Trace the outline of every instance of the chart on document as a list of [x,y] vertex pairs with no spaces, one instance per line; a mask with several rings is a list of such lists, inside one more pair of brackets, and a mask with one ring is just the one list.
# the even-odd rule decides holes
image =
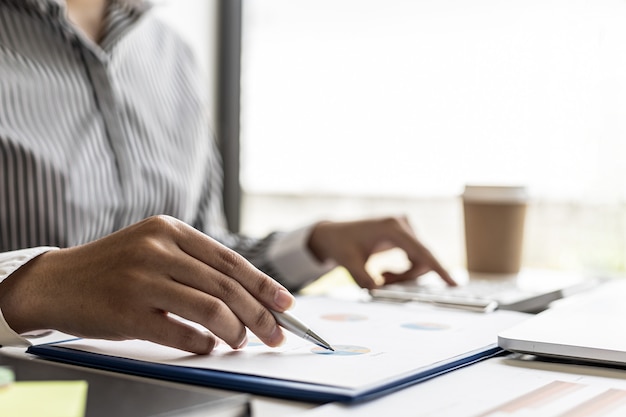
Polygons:
[[556,416],[563,417],[581,417],[585,416],[602,417],[626,416],[626,390],[601,386],[595,386],[572,382],[560,381],[554,381],[475,416],[476,417],[525,417],[529,416],[538,417]]

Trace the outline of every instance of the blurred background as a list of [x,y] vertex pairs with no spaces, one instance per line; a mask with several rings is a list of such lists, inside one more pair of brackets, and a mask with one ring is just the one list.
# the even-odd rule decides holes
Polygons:
[[[257,0],[241,0],[239,137],[240,231],[253,235],[294,228],[321,219],[340,220],[390,214],[407,214],[419,236],[448,268],[465,265],[461,195],[465,183],[519,184],[528,185],[531,198],[527,219],[523,264],[528,267],[625,273],[626,265],[626,0]],[[221,41],[216,29],[223,22],[219,0],[157,0],[155,11],[176,28],[195,50],[215,100],[213,112],[218,120],[220,79],[216,75]]]

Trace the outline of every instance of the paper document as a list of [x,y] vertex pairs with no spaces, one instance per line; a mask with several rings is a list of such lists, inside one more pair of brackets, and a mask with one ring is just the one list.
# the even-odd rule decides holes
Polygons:
[[622,369],[617,369],[545,362],[526,359],[514,359],[510,356],[493,358],[369,402],[354,404],[331,403],[293,415],[300,417],[381,417],[392,412],[394,417],[588,417],[616,417],[626,415],[626,379]]
[[247,347],[236,351],[222,343],[209,355],[200,356],[142,341],[126,341],[122,342],[82,339],[63,343],[56,346],[100,354],[180,367],[218,371],[231,374],[252,376],[360,391],[375,389],[403,380],[408,381],[425,369],[495,347],[497,332],[527,319],[527,314],[500,310],[490,314],[469,313],[416,304],[404,305],[349,301],[320,297],[298,298],[294,313],[335,348],[335,352],[327,351],[286,332],[287,342],[281,347],[271,348],[264,345],[251,333]]

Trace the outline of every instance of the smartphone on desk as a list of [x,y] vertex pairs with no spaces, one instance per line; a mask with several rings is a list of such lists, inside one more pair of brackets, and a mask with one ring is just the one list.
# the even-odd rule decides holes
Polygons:
[[434,271],[413,280],[388,285],[368,291],[374,300],[381,300],[403,302],[416,301],[447,307],[487,313],[498,309],[534,313],[545,310],[552,302],[577,292],[592,288],[599,283],[598,279],[583,276],[575,273],[545,270],[523,270],[517,274],[495,274],[469,273],[464,270],[453,270],[452,275],[459,285],[455,287],[447,286]]

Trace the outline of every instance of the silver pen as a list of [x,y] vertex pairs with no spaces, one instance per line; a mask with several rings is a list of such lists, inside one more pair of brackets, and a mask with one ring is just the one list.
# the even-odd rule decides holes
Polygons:
[[285,329],[302,338],[328,350],[334,351],[331,345],[325,341],[298,319],[290,313],[286,311],[282,313],[270,310],[279,325]]

